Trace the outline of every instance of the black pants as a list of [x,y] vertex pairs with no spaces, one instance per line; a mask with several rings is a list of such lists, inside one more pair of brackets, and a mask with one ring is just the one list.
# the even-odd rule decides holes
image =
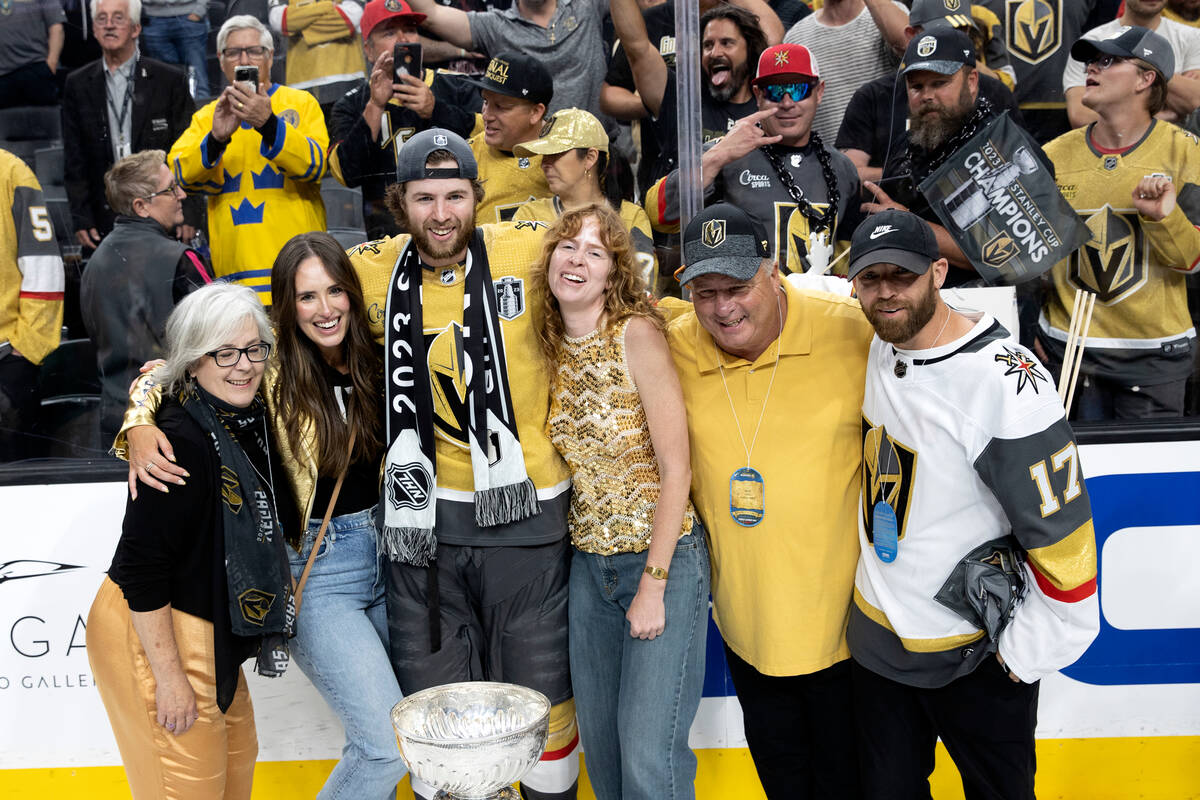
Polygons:
[[725,652],[731,675],[743,712],[748,747],[766,795],[771,800],[853,800],[861,797],[853,723],[850,669],[848,660],[812,674],[780,677],[764,675],[736,655],[726,645]]
[[54,105],[59,101],[58,88],[54,74],[44,61],[37,61],[19,68],[0,77],[0,108],[9,108],[19,106]]
[[1034,777],[1036,766],[1034,743],[1039,684],[1015,683],[1004,673],[995,657],[985,659],[975,671],[935,690],[915,688],[884,678],[855,663],[852,668],[855,708],[864,791],[868,800],[930,800],[928,777],[933,771],[936,740],[940,737],[961,774],[966,800],[1034,800]]
[[34,457],[37,440],[30,436],[37,422],[40,405],[38,380],[40,368],[23,357],[11,354],[0,357],[0,463]]

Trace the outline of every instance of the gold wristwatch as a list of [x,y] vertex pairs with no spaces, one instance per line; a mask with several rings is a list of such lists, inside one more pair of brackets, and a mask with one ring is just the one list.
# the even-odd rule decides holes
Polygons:
[[661,567],[650,566],[646,566],[644,572],[653,578],[659,580],[666,580],[668,577],[668,570]]

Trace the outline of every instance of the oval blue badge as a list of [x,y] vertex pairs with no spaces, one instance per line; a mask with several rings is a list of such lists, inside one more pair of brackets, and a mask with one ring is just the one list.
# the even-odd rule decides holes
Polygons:
[[872,513],[872,523],[873,545],[875,552],[881,561],[888,563],[894,562],[898,554],[898,527],[897,518],[894,510],[887,502],[879,501],[874,505]]

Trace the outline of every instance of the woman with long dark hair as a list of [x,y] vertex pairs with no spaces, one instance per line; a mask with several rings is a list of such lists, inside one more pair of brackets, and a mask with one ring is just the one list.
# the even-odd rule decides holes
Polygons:
[[570,467],[574,486],[568,518],[573,549],[569,588],[570,664],[579,723],[589,777],[599,800],[694,798],[695,757],[688,745],[688,731],[699,705],[704,672],[709,570],[704,533],[688,499],[690,484],[689,447],[682,393],[663,331],[663,325],[635,269],[632,244],[621,218],[606,204],[591,204],[566,211],[547,233],[536,279],[545,283],[541,345],[554,375],[549,421],[550,437]]
[[[347,735],[341,759],[318,796],[321,800],[392,797],[406,769],[397,749],[388,711],[402,696],[390,663],[384,585],[377,546],[375,520],[382,455],[382,358],[369,330],[361,286],[342,247],[327,233],[298,234],[285,244],[271,268],[272,316],[277,338],[278,369],[268,373],[264,392],[281,454],[295,496],[299,518],[308,524],[286,531],[292,574],[298,582],[304,578],[296,634],[290,645],[297,664],[339,716]],[[129,433],[132,463],[145,464],[154,453],[151,431],[133,427]]]

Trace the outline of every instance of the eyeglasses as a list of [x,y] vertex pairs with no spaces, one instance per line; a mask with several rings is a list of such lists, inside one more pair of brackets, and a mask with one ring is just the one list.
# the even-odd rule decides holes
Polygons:
[[1097,54],[1086,62],[1085,66],[1089,67],[1094,65],[1101,71],[1105,70],[1115,64],[1123,63],[1130,60],[1124,57],[1108,54]]
[[167,195],[174,196],[176,192],[180,187],[176,181],[172,181],[165,189],[157,191],[143,197],[142,199],[149,200],[161,195]]
[[265,361],[269,358],[272,349],[270,344],[261,342],[244,348],[223,348],[205,353],[205,355],[212,357],[218,367],[234,367],[240,360],[243,353],[251,363],[257,363]]
[[268,52],[268,48],[261,46],[251,46],[253,47],[230,48],[225,48],[221,53],[222,57],[228,60],[233,61],[239,60],[243,54],[255,59],[262,58]]
[[785,96],[790,97],[793,102],[800,102],[805,99],[816,85],[816,82],[800,82],[787,84],[768,84],[762,87],[764,94],[770,102],[777,103],[782,102]]
[[94,25],[101,27],[111,25],[115,27],[122,27],[130,22],[129,18],[120,12],[110,15],[102,13],[94,17]]

